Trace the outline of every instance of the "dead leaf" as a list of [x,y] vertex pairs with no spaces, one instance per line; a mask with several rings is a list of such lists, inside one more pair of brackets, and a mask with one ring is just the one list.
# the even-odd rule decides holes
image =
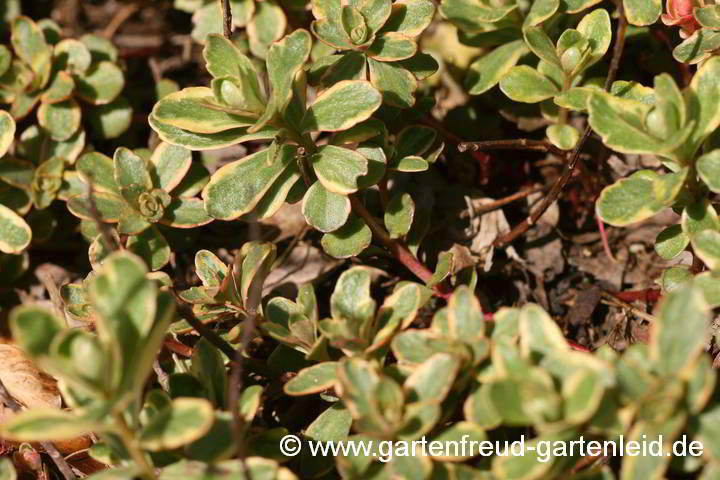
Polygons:
[[266,279],[263,291],[263,296],[281,285],[290,284],[298,285],[312,281],[338,266],[342,261],[330,257],[319,250],[309,243],[303,242],[299,242],[292,251],[282,263],[274,267]]
[[19,346],[8,344],[0,344],[0,358],[4,359],[0,367],[0,380],[5,386],[9,394],[19,403],[27,408],[40,407],[61,408],[61,398],[55,379],[39,369]]
[[307,223],[301,211],[301,201],[294,204],[285,204],[271,217],[260,221],[259,223],[270,231],[268,236],[275,242],[279,242],[283,240],[297,236],[305,228]]
[[595,309],[599,303],[602,296],[602,290],[596,286],[593,286],[587,289],[578,291],[578,292],[574,300],[574,303],[567,316],[567,320],[570,325],[576,326],[588,323]]
[[[466,195],[465,199],[468,207],[470,221],[465,233],[467,237],[471,238],[470,247],[470,252],[480,257],[480,262],[484,263],[483,268],[485,272],[489,271],[492,266],[494,251],[493,242],[501,235],[510,231],[510,226],[506,219],[504,212],[500,209],[495,210],[479,215],[475,215],[474,211],[484,205],[496,201],[490,198],[477,198],[473,199]],[[519,261],[519,257],[512,246],[507,246],[505,249],[508,256]]]

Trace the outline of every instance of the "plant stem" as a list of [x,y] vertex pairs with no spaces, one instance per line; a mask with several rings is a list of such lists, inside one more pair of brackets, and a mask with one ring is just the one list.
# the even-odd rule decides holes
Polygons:
[[[558,124],[563,125],[567,124],[569,112],[566,107],[560,107],[558,111]],[[570,87],[572,82],[572,78],[567,72],[564,76],[562,92],[566,92]]]
[[547,190],[550,186],[539,186],[535,187],[531,187],[517,192],[516,193],[489,203],[484,204],[475,209],[472,213],[475,215],[481,215],[498,209],[506,205],[531,195],[535,193]]
[[599,232],[600,233],[605,253],[609,260],[613,263],[617,263],[617,262],[612,253],[612,251],[609,245],[607,233],[605,229],[604,223],[602,219],[601,219],[599,215],[595,214]]
[[230,40],[232,36],[232,13],[230,5],[229,0],[220,0],[223,17],[223,32],[226,39]]
[[[562,174],[555,183],[549,193],[544,199],[541,205],[522,222],[515,227],[508,233],[498,238],[493,244],[497,247],[501,247],[513,241],[519,236],[523,234],[541,218],[544,213],[557,198],[571,177],[578,162],[581,150],[591,133],[591,127],[588,125],[575,147],[571,152],[566,153],[565,157],[567,161]],[[627,20],[624,14],[622,2],[618,0],[616,4],[618,9],[619,17],[613,56],[605,83],[605,91],[609,90],[616,76],[624,48]]]
[[121,439],[131,458],[140,469],[143,476],[150,480],[155,480],[157,477],[152,467],[149,463],[143,451],[137,445],[135,436],[128,426],[121,412],[113,412],[113,417],[115,425],[115,432]]
[[458,144],[458,149],[460,152],[486,150],[523,150],[547,152],[553,153],[557,155],[564,155],[566,152],[543,140],[519,139],[511,140],[497,140],[474,142],[463,142]]
[[[395,258],[420,279],[425,283],[433,276],[432,272],[413,255],[404,243],[391,238],[387,231],[382,227],[357,197],[350,195],[350,198],[353,212],[364,220],[374,235],[392,254]],[[434,287],[435,294],[443,298],[450,296],[447,288],[443,283]]]

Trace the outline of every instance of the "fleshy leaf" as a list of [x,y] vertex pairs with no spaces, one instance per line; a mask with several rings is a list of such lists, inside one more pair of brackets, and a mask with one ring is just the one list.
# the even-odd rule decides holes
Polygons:
[[705,230],[694,235],[691,239],[692,246],[695,253],[710,269],[720,268],[720,232],[712,230]]
[[302,209],[303,215],[308,223],[318,230],[325,233],[331,232],[343,226],[346,222],[350,214],[351,208],[350,201],[347,196],[329,191],[324,187],[320,181],[316,181],[308,190],[303,198]]
[[668,154],[695,131],[693,122],[674,132],[669,138],[660,138],[648,131],[645,121],[651,107],[638,101],[619,98],[603,92],[593,92],[588,104],[590,126],[603,138],[603,142],[609,147],[625,153],[645,153]]
[[654,245],[654,248],[657,254],[662,258],[666,260],[670,260],[680,254],[690,244],[690,238],[687,234],[683,232],[681,225],[673,225],[660,232],[656,238]]
[[334,85],[320,94],[309,108],[302,122],[303,131],[338,131],[345,130],[369,118],[382,102],[381,94],[367,81],[344,80]]
[[502,45],[487,53],[470,65],[465,82],[470,94],[475,95],[481,94],[495,86],[516,64],[520,58],[528,53],[529,51],[524,41],[517,40],[512,42]]
[[368,63],[370,71],[370,79],[372,86],[382,93],[382,99],[390,105],[400,108],[407,108],[412,107],[415,103],[414,93],[417,88],[417,80],[410,72],[401,67],[399,63],[393,62],[382,62],[369,58]]
[[372,234],[370,229],[363,220],[358,217],[351,215],[347,223],[337,230],[331,233],[326,234],[322,237],[321,242],[324,251],[335,258],[349,258],[357,255],[367,248],[370,244],[372,239]]
[[0,111],[0,157],[3,157],[7,153],[13,142],[16,129],[16,125],[12,116],[8,112],[4,111]]
[[387,32],[378,36],[367,51],[368,56],[376,60],[381,61],[393,62],[411,58],[417,51],[417,45],[415,41],[397,32]]
[[81,109],[77,102],[72,99],[52,104],[44,103],[39,106],[37,113],[38,123],[49,132],[53,140],[60,141],[64,141],[70,139],[77,131],[80,127],[81,119]]
[[337,362],[325,362],[300,370],[297,375],[285,384],[284,388],[285,394],[296,396],[302,396],[323,391],[334,386],[336,379],[336,374]]
[[532,103],[536,103],[552,97],[560,92],[558,88],[546,77],[536,70],[526,65],[512,67],[508,72],[500,81],[500,89],[511,99],[519,102]]
[[572,126],[568,125],[563,125],[555,124],[557,125],[552,125],[546,129],[546,134],[551,143],[562,150],[569,150],[575,147],[580,137],[580,132]]
[[126,246],[128,250],[142,258],[148,266],[151,271],[159,270],[169,262],[171,253],[171,249],[163,235],[159,232],[155,226],[151,226],[139,234],[129,237]]
[[150,159],[150,176],[154,186],[169,192],[175,188],[182,180],[190,168],[192,159],[192,155],[190,151],[184,148],[165,143],[162,143],[155,148]]
[[[658,373],[665,375],[679,373],[690,367],[701,353],[705,344],[709,319],[709,309],[700,290],[696,288],[686,287],[667,296],[663,301],[656,316],[656,320],[653,324],[649,351],[651,360],[656,366]],[[706,231],[698,235],[710,232]]]
[[392,11],[382,30],[397,32],[409,37],[414,37],[418,36],[428,27],[432,20],[435,12],[435,5],[430,0],[400,0],[392,4]]
[[320,148],[317,153],[310,158],[310,162],[317,175],[319,180],[328,191],[343,195],[355,192],[359,187],[358,182],[360,177],[368,173],[368,160],[363,156],[351,150],[331,145],[327,145]]
[[610,21],[610,17],[607,10],[599,8],[584,16],[576,28],[589,41],[589,53],[583,64],[584,69],[598,62],[604,56],[608,49],[612,38],[612,33]]
[[205,203],[206,211],[214,218],[225,220],[231,220],[251,211],[260,201],[272,184],[282,173],[294,159],[296,147],[284,145],[279,151],[276,159],[269,165],[268,160],[268,148],[253,154],[224,166],[213,174],[210,181],[203,190],[202,197]]
[[389,234],[393,238],[398,238],[407,234],[411,228],[415,212],[415,204],[411,196],[407,193],[398,193],[392,197],[387,206],[384,217],[384,222]]
[[702,7],[698,7],[693,10],[693,15],[700,25],[704,27],[716,30],[720,29],[720,6],[716,5],[710,5]]
[[596,202],[596,212],[605,222],[615,226],[625,226],[649,218],[670,205],[677,196],[687,175],[687,169],[683,169],[678,172],[665,175],[659,175],[655,172],[650,170],[641,170],[605,188]]
[[23,218],[18,215],[12,210],[4,205],[0,205],[0,251],[7,254],[18,254],[24,250],[30,243],[32,236],[32,231]]
[[151,451],[170,450],[190,443],[200,438],[209,431],[214,421],[213,407],[206,399],[180,397],[173,400],[171,404],[159,412],[143,429],[139,437],[139,442],[142,447]]
[[473,31],[482,31],[485,24],[497,22],[509,15],[519,7],[513,2],[499,6],[495,6],[489,2],[485,2],[469,0],[443,0],[440,6],[440,13],[451,22],[464,30]]
[[311,35],[305,30],[299,29],[270,46],[266,62],[271,91],[271,95],[266,110],[250,129],[249,133],[257,132],[277,115],[283,116],[292,99],[292,85],[297,73],[309,57],[311,45]]
[[159,122],[181,129],[200,134],[213,134],[251,125],[255,122],[255,115],[250,112],[234,111],[232,107],[218,104],[212,90],[205,87],[191,87],[168,95],[156,103],[151,114]]
[[102,105],[107,104],[115,100],[122,90],[124,86],[125,82],[123,74],[119,67],[113,63],[108,61],[104,61],[93,66],[86,72],[75,76],[75,81],[77,89],[77,95],[84,100],[94,105]]
[[9,421],[4,422],[0,431],[3,437],[20,441],[56,441],[69,440],[93,432],[103,431],[102,425],[97,422],[55,409],[46,409],[37,408],[14,415]]
[[266,58],[268,50],[272,43],[281,39],[286,28],[287,24],[287,20],[281,7],[271,2],[257,2],[255,5],[255,14],[247,26],[247,32],[249,40],[249,48],[253,55],[259,58]]

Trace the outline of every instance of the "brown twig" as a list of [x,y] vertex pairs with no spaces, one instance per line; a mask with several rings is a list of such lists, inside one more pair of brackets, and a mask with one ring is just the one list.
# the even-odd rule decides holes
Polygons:
[[232,36],[232,13],[230,4],[228,0],[220,0],[223,17],[223,32],[226,39],[230,40]]
[[655,322],[655,317],[643,311],[620,299],[615,295],[611,293],[603,291],[601,294],[603,298],[601,301],[603,304],[627,310],[636,316],[650,322]]
[[242,356],[251,339],[256,319],[256,313],[254,312],[246,318],[243,327],[243,334],[240,347],[235,351],[234,358],[235,361],[231,371],[230,382],[228,393],[228,406],[231,410],[233,422],[233,434],[237,449],[238,458],[242,461],[245,477],[250,479],[250,473],[244,461],[247,455],[245,436],[247,429],[247,423],[242,415],[240,411],[240,397],[243,386],[243,376],[246,357]]
[[[375,237],[390,251],[395,258],[420,279],[425,283],[432,277],[433,273],[413,255],[404,243],[391,238],[387,231],[382,227],[365,207],[362,202],[352,195],[350,197],[353,212],[363,219],[370,229]],[[443,298],[447,298],[449,293],[446,285],[441,284],[434,287],[435,294]]]
[[[460,137],[446,128],[442,123],[430,115],[426,115],[421,121],[425,124],[433,128],[443,136],[447,142],[459,148],[460,145],[464,143],[464,140]],[[468,152],[479,165],[483,168],[487,166],[490,159],[489,155],[479,150],[471,149]]]
[[[50,457],[60,472],[63,476],[65,480],[75,480],[76,477],[71,468],[57,449],[51,442],[39,442],[42,447]],[[4,404],[11,410],[16,413],[22,410],[22,406],[11,396],[1,380],[0,381],[0,403]]]
[[[189,306],[176,296],[178,308],[183,317],[197,332],[201,336],[205,338],[228,357],[231,361],[235,362],[235,349],[225,340],[215,332],[200,321],[194,314]],[[244,361],[254,372],[267,378],[272,378],[276,375],[262,363],[254,359],[244,358]]]
[[461,142],[457,147],[460,152],[471,151],[500,150],[525,150],[547,152],[562,156],[566,155],[567,152],[558,148],[546,141],[542,140],[520,139],[514,139],[512,140],[497,140],[474,142]]
[[118,9],[118,10],[109,23],[99,35],[107,39],[111,39],[124,22],[139,10],[139,6],[135,4],[126,4]]
[[[544,199],[540,207],[531,213],[527,218],[508,233],[498,238],[493,244],[498,247],[510,243],[523,234],[541,218],[544,213],[557,198],[571,177],[579,159],[581,151],[591,132],[591,127],[587,126],[582,136],[572,151],[566,155],[567,161],[562,174],[555,183],[549,193]],[[605,91],[609,89],[616,77],[625,42],[625,35],[627,27],[627,21],[625,17],[622,2],[617,1],[617,5],[619,16],[616,39],[613,54],[605,84]]]
[[[474,209],[473,213],[476,215],[481,215],[498,209],[504,206],[531,195],[535,193],[547,190],[551,187],[547,185],[528,188],[520,191],[513,194],[491,202],[483,204]],[[469,215],[461,215],[461,217]]]

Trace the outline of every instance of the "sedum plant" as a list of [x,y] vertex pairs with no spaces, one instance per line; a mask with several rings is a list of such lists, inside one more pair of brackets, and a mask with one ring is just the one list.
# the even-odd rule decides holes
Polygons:
[[118,57],[117,50],[108,41],[96,36],[87,35],[79,39],[60,39],[56,37],[57,32],[50,29],[43,30],[28,17],[19,16],[12,21],[10,49],[4,46],[0,50],[0,102],[10,105],[10,113],[16,121],[25,117],[36,109],[37,124],[55,141],[64,142],[78,134],[82,127],[84,109],[86,122],[101,138],[115,138],[129,127],[131,110],[127,101],[120,95],[125,83],[124,75],[117,63]]
[[713,2],[701,0],[697,2],[691,1],[674,1],[668,0],[666,6],[667,12],[661,16],[662,23],[679,28],[679,34],[683,41],[673,49],[673,56],[677,61],[692,64],[696,64],[714,54],[720,46],[720,36],[718,32],[720,28],[720,7]]
[[[621,433],[629,439],[652,438],[664,434],[663,450],[682,434],[700,440],[714,450],[715,410],[711,402],[717,376],[702,351],[706,336],[708,305],[698,287],[685,286],[669,296],[660,307],[649,345],[635,345],[622,355],[604,347],[594,354],[572,349],[553,320],[537,305],[497,311],[494,323],[486,325],[480,306],[467,286],[457,288],[446,307],[438,310],[428,328],[416,329],[402,325],[383,348],[359,350],[351,343],[334,344],[346,355],[330,362],[309,356],[305,358],[321,362],[303,369],[285,385],[285,393],[294,396],[320,395],[331,404],[306,428],[306,440],[319,441],[342,438],[375,441],[376,449],[381,440],[412,441],[426,435],[431,439],[460,441],[464,438],[479,442],[494,438],[518,439],[524,427],[533,430],[528,446],[550,441],[565,442],[586,438],[616,440]],[[371,455],[338,456],[334,466],[343,478],[381,477],[428,478],[451,475],[465,475],[472,478],[576,478],[568,472],[578,460],[577,456],[544,455],[527,450],[524,456],[494,456],[490,462],[472,460],[473,454],[451,453],[413,457],[393,456],[375,449]],[[359,315],[381,323],[399,288],[373,318],[374,303],[345,293],[343,284],[365,273],[358,267],[344,272],[333,294],[332,304],[351,301],[354,307],[335,314],[351,326]],[[665,456],[624,457],[619,478],[638,478],[642,471],[695,472],[700,465],[676,464]],[[298,332],[309,317],[297,311],[303,306],[284,301],[271,301],[283,306],[284,317]],[[300,335],[286,334],[274,325],[270,334],[297,349]],[[305,474],[327,472],[333,464],[308,461]],[[602,478],[615,478],[608,469],[600,468],[593,471]],[[687,323],[681,325],[675,321],[681,311]],[[705,471],[710,476],[715,467],[710,462]],[[390,351],[397,363],[385,361]],[[457,409],[463,412],[460,418],[453,418]]]
[[276,258],[276,245],[266,242],[249,242],[241,248],[231,265],[227,265],[209,250],[199,250],[195,256],[195,272],[203,284],[179,292],[179,298],[185,302],[193,305],[193,311],[196,317],[204,323],[219,322],[236,319],[241,320],[262,312],[261,295],[263,284]]
[[[673,259],[691,245],[693,253],[711,270],[698,276],[709,303],[716,306],[718,285],[716,277],[712,272],[719,264],[715,253],[720,243],[717,214],[708,197],[709,192],[718,192],[717,165],[719,156],[712,135],[720,124],[720,112],[717,107],[720,96],[720,59],[714,58],[707,61],[697,72],[688,88],[682,92],[667,74],[655,77],[654,89],[640,86],[634,87],[634,98],[619,98],[609,93],[593,91],[587,102],[590,124],[602,137],[605,144],[619,152],[655,154],[662,159],[671,173],[662,174],[649,170],[640,170],[604,189],[596,203],[597,214],[604,221],[615,226],[626,226],[650,217],[671,206],[681,216],[679,223],[663,230],[656,239],[655,250],[664,259]],[[683,267],[674,267],[665,271],[659,283],[667,290],[672,290],[692,276],[691,269]]]
[[[120,94],[125,84],[124,73],[117,64],[117,50],[107,40],[87,34],[80,39],[60,39],[57,27],[50,22],[40,26],[27,17],[17,16],[11,23],[10,45],[0,45],[0,103],[8,105],[8,110],[1,110],[0,133],[2,140],[0,147],[0,213],[3,219],[0,251],[9,254],[19,254],[29,245],[35,229],[35,239],[40,240],[50,235],[45,225],[31,227],[23,217],[34,207],[31,223],[50,224],[49,213],[41,214],[35,213],[47,208],[56,198],[67,200],[77,182],[70,168],[85,147],[86,137],[83,124],[91,127],[96,138],[116,138],[129,127],[132,110],[127,102]],[[18,133],[16,125],[34,112],[35,123]],[[20,137],[15,141],[16,132]]]
[[[436,133],[427,127],[408,128],[398,135],[394,146],[389,144],[386,125],[372,116],[383,103],[383,94],[365,79],[340,78],[308,103],[305,65],[311,53],[311,36],[306,30],[297,30],[269,48],[266,62],[270,91],[266,93],[258,80],[258,74],[252,62],[229,41],[218,35],[208,35],[204,56],[213,79],[210,87],[191,87],[164,97],[156,104],[150,117],[150,124],[164,141],[193,150],[215,149],[253,140],[271,140],[270,145],[236,161],[224,165],[214,173],[202,193],[206,212],[215,219],[253,221],[270,217],[286,202],[293,203],[302,200],[302,212],[308,224],[323,233],[322,246],[328,254],[342,258],[357,255],[370,245],[373,231],[389,244],[396,238],[410,234],[415,205],[408,195],[389,200],[384,214],[387,230],[382,227],[356,196],[379,183],[385,184],[390,170],[411,172],[425,170],[437,157],[442,149],[435,146]],[[317,135],[330,134],[330,142],[316,142]],[[416,49],[409,37],[387,33],[392,38],[403,38]],[[422,275],[428,280],[430,273],[425,270]]]
[[[167,241],[157,225],[166,225],[173,228],[188,229],[204,225],[212,221],[203,208],[202,201],[195,196],[206,181],[202,170],[192,169],[192,158],[190,150],[161,142],[152,152],[145,150],[132,151],[123,147],[117,149],[112,159],[98,152],[88,152],[78,159],[76,169],[80,182],[76,194],[68,198],[68,211],[82,220],[117,224],[117,234],[128,236],[127,247],[141,255],[153,270],[161,268],[169,261],[170,251]],[[95,238],[96,242],[105,241],[99,232]],[[102,245],[95,245],[95,249],[101,249]],[[103,248],[112,248],[111,244]]]
[[344,5],[338,0],[320,0],[312,2],[312,11],[315,18],[311,28],[316,37],[335,53],[319,57],[311,67],[312,76],[319,79],[319,84],[325,89],[343,80],[369,79],[373,86],[382,93],[385,104],[401,108],[411,107],[415,102],[414,93],[417,87],[417,81],[426,78],[437,70],[438,65],[432,56],[418,51],[417,38],[429,25],[436,11],[433,3],[427,0],[412,0],[393,3],[389,0],[372,2],[354,2]]
[[[585,78],[586,71],[603,58],[609,48],[612,36],[610,18],[606,9],[598,8],[584,15],[574,28],[558,29],[556,14],[561,11],[560,1],[546,0],[534,2],[523,18],[516,5],[492,8],[488,5],[484,16],[478,16],[479,22],[468,23],[474,4],[456,0],[446,0],[440,10],[448,19],[467,31],[461,39],[472,45],[490,45],[501,44],[495,50],[475,61],[470,67],[466,81],[470,94],[482,94],[498,84],[505,95],[514,101],[526,103],[541,103],[541,112],[552,124],[546,128],[546,136],[553,145],[562,150],[571,150],[577,143],[582,133],[568,123],[568,109],[573,106],[568,98],[573,88],[584,82],[589,86],[597,86],[597,78]],[[575,2],[566,6],[565,13],[577,13],[598,2]],[[539,59],[535,67],[526,64],[515,65],[530,52]],[[557,32],[555,41],[551,36]]]
[[[247,0],[231,0],[229,4],[232,17],[232,26],[244,29],[247,36],[247,49],[257,58],[264,59],[271,44],[276,41],[281,39],[285,33],[288,21],[282,6],[275,2]],[[175,8],[192,14],[193,29],[190,36],[197,42],[203,44],[207,43],[207,36],[211,34],[223,34],[223,17],[220,3],[212,0],[174,0]],[[302,9],[304,2],[298,2],[289,6],[294,9]]]
[[[193,36],[202,46],[209,85],[180,88],[171,63],[151,61],[156,101],[148,117],[154,149],[141,148],[133,136],[120,137],[131,121],[117,49],[97,35],[63,40],[57,25],[20,16],[18,1],[0,9],[9,42],[0,52],[0,128],[0,293],[10,341],[37,366],[0,369],[0,437],[23,455],[45,451],[57,463],[48,474],[69,480],[65,467],[80,455],[52,454],[65,440],[85,439],[87,456],[101,465],[90,480],[375,479],[716,479],[720,474],[720,418],[716,372],[708,352],[718,349],[713,308],[720,306],[720,226],[714,195],[720,192],[720,70],[717,4],[689,1],[635,0],[572,0],[442,0],[438,19],[429,0],[314,0],[310,2],[175,0],[175,7],[193,14]],[[626,228],[672,207],[680,219],[657,235],[655,251],[662,259],[679,262],[661,273],[662,299],[648,319],[649,339],[618,352],[605,345],[591,352],[564,338],[567,332],[540,306],[530,303],[489,313],[483,306],[497,304],[488,287],[511,262],[478,275],[476,261],[460,248],[438,253],[434,273],[421,262],[440,248],[424,239],[430,232],[454,243],[454,223],[431,225],[433,201],[449,218],[460,195],[470,204],[479,193],[463,159],[445,152],[445,142],[464,148],[512,144],[557,156],[564,165],[540,207],[505,237],[501,220],[481,224],[473,242],[502,247],[533,226],[582,164],[580,179],[601,223]],[[272,272],[287,274],[285,263],[301,240],[340,260],[321,277],[303,281],[292,294],[268,293],[265,282]],[[630,173],[594,193],[597,155],[578,158],[586,140],[619,155],[655,156],[659,167]],[[648,76],[629,69],[616,81],[622,52],[671,32],[681,39],[667,38],[667,60],[679,60],[677,79],[659,69]],[[476,441],[526,442],[524,456],[452,449],[412,455],[384,448],[389,442]],[[269,223],[284,204],[295,204],[302,227],[285,251],[250,228],[234,231],[218,222]],[[476,57],[465,72],[449,53],[425,53],[423,34],[446,20],[458,28],[458,40]],[[653,441],[661,434],[660,455],[584,455],[571,448],[579,441]],[[88,261],[62,262],[63,285],[42,267],[62,236],[89,240]],[[521,130],[544,126],[543,138],[464,143],[462,134],[480,125],[488,139],[500,130],[499,112]],[[309,442],[374,441],[371,450],[312,457]],[[34,382],[52,391],[52,405],[39,406],[15,397],[18,386]],[[399,262],[421,281],[384,277],[386,257]],[[671,447],[678,440],[700,442],[703,456],[678,455]],[[303,446],[295,457],[278,448],[290,434]],[[0,459],[0,480],[18,478],[13,463]],[[43,306],[32,303],[38,296],[31,269],[49,295]],[[224,16],[246,33],[222,36]],[[454,79],[462,75],[467,93],[480,97],[469,101]],[[489,218],[469,207],[470,223]],[[223,150],[219,161],[211,166],[207,152]],[[513,118],[537,111],[537,123]],[[478,155],[471,158],[488,167],[495,158]],[[487,192],[507,186],[493,177]],[[449,110],[444,126],[433,115]],[[516,262],[519,253],[508,248],[506,258]],[[458,112],[474,122],[452,122]],[[459,274],[463,264],[472,264],[469,275]],[[30,262],[28,247],[42,252]]]

